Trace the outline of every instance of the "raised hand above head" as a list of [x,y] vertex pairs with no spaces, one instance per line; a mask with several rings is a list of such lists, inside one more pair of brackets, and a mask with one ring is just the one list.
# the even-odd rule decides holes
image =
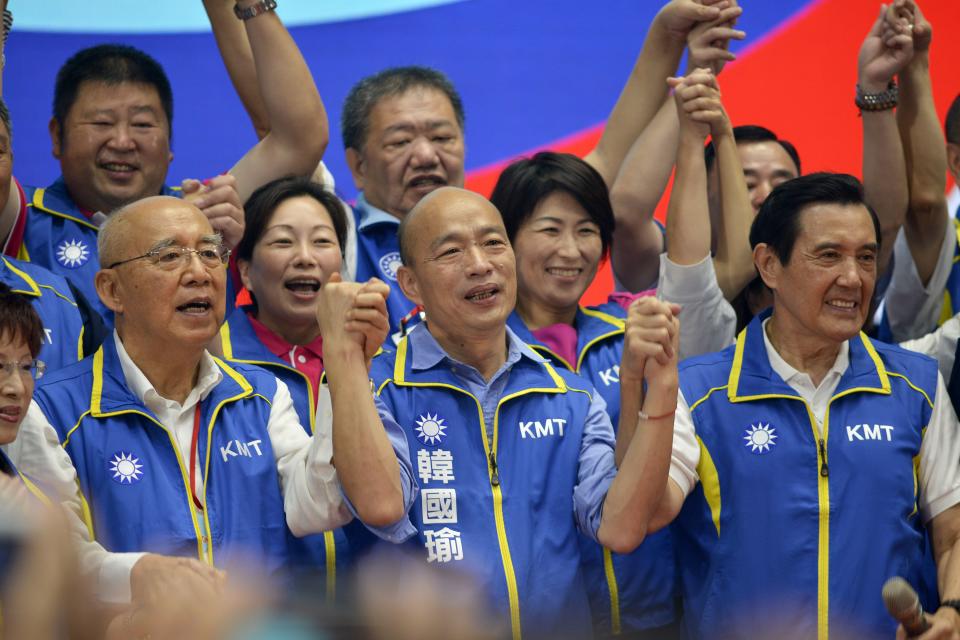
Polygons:
[[690,31],[687,38],[688,52],[687,67],[688,71],[699,68],[709,68],[715,75],[720,73],[726,63],[736,59],[736,55],[729,51],[730,40],[743,40],[746,36],[745,32],[734,28],[739,17],[744,10],[734,2],[729,6],[721,11],[718,18],[711,21],[697,23]]
[[669,78],[668,83],[673,88],[680,122],[681,138],[692,137],[702,141],[712,132],[716,134],[720,127],[729,127],[729,122],[721,101],[720,91],[715,76],[711,70],[704,68],[694,70],[685,77]]
[[890,11],[889,5],[882,5],[879,14],[861,46],[858,58],[858,84],[864,93],[877,93],[885,90],[894,77],[909,63],[914,54],[912,28],[908,20],[896,11]]

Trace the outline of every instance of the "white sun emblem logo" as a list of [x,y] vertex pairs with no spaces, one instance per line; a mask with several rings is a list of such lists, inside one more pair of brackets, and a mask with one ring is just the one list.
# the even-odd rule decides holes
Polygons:
[[396,281],[397,279],[397,272],[402,263],[399,252],[394,251],[386,254],[379,259],[379,267],[384,276],[391,280]]
[[142,470],[143,466],[137,458],[133,454],[121,451],[114,454],[113,458],[110,462],[110,467],[109,471],[113,474],[112,479],[120,484],[131,484],[140,480],[143,474]]
[[780,437],[773,432],[777,431],[768,424],[760,423],[745,430],[746,435],[744,438],[746,442],[746,446],[751,448],[752,453],[764,453],[769,451],[776,444],[775,440]]
[[422,414],[416,422],[417,426],[416,428],[417,436],[423,443],[431,446],[439,443],[446,434],[445,430],[448,426],[444,424],[444,420],[437,415],[432,415],[428,412],[425,417]]
[[86,263],[89,258],[89,251],[87,245],[78,240],[66,240],[59,245],[57,249],[56,257],[59,263],[68,268],[76,268]]

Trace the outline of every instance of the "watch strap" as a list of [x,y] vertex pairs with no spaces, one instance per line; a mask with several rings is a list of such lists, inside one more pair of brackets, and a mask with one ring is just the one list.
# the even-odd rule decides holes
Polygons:
[[234,12],[238,19],[245,21],[266,13],[274,11],[278,7],[276,0],[260,0],[260,1],[246,8],[241,8],[239,4],[235,4],[234,8]]

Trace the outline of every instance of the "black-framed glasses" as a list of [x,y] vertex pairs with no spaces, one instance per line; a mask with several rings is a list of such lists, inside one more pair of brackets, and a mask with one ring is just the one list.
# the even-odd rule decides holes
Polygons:
[[115,262],[107,267],[111,269],[130,262],[142,259],[149,259],[153,265],[165,270],[175,270],[186,266],[194,254],[198,257],[201,263],[208,268],[215,268],[225,265],[229,258],[231,250],[222,245],[199,249],[195,249],[177,245],[171,245],[151,250],[142,255]]
[[14,361],[0,362],[0,371],[7,377],[17,374],[24,380],[31,378],[35,380],[41,378],[46,370],[46,365],[43,361],[32,359],[22,362]]

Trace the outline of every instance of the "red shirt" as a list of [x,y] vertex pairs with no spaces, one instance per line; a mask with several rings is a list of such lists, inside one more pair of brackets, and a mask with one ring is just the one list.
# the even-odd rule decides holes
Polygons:
[[255,333],[263,345],[273,354],[298,371],[307,376],[312,386],[315,398],[317,398],[318,389],[321,376],[324,370],[322,354],[322,337],[318,337],[307,345],[292,345],[286,341],[256,319],[253,315],[248,313],[248,318]]

